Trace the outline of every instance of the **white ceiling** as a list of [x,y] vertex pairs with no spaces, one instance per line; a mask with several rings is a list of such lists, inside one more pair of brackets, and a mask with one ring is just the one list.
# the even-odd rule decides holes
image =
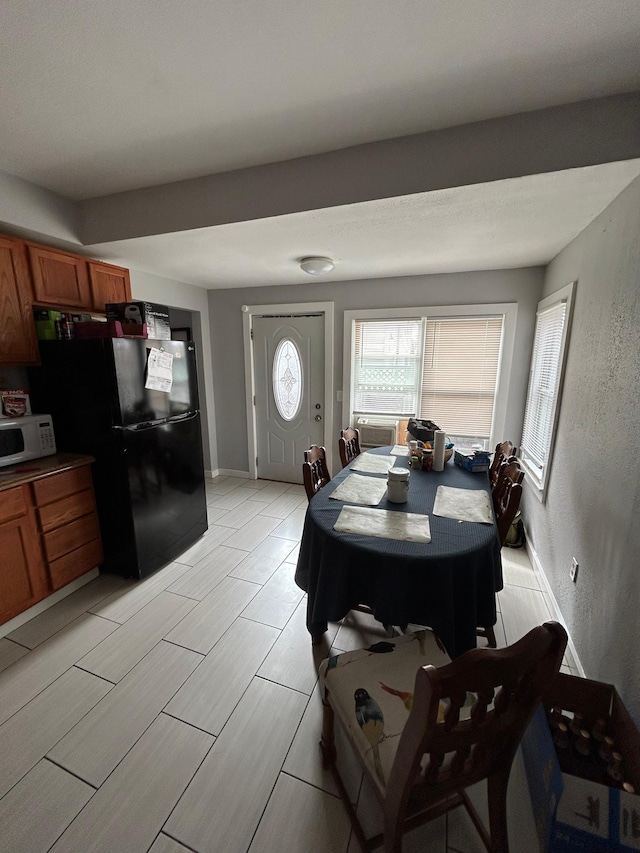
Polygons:
[[[79,200],[342,148],[586,99],[640,89],[639,0],[413,0],[245,0],[108,0],[50,0],[46,3],[14,0],[0,5],[0,169],[72,199]],[[599,212],[624,185],[620,176],[600,167],[566,174],[564,183],[520,178],[520,191],[509,181],[153,237],[105,245],[105,252],[133,266],[207,287],[300,281],[289,265],[300,254],[327,252],[337,259],[335,278],[544,263],[585,225],[587,211]]]

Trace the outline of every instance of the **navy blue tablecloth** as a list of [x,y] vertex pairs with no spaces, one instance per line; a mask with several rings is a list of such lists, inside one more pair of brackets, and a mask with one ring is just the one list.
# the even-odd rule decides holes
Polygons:
[[[411,471],[408,503],[399,505],[390,503],[383,497],[377,508],[426,514],[430,520],[431,543],[425,544],[336,532],[333,527],[345,503],[328,497],[350,473],[350,465],[345,468],[323,489],[312,498],[307,511],[295,578],[297,585],[308,594],[307,627],[312,636],[319,636],[327,630],[327,621],[339,621],[358,603],[370,606],[377,620],[385,624],[401,625],[413,623],[431,626],[440,636],[452,658],[476,646],[476,627],[496,624],[495,593],[503,587],[499,540],[495,525],[465,522],[434,516],[432,512],[437,488],[441,484],[458,488],[491,490],[486,473],[468,473],[449,460],[443,472]],[[408,457],[397,457],[396,467],[409,467]],[[372,452],[387,456],[392,448],[386,447]],[[363,476],[377,476],[359,472]]]

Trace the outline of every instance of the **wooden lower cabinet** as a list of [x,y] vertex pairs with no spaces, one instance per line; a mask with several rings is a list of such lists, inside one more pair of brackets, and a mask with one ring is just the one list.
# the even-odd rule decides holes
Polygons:
[[23,485],[0,492],[0,624],[8,621],[47,596],[50,590],[42,552],[39,541],[39,534],[28,485]]
[[33,483],[34,501],[37,508],[42,542],[51,588],[55,591],[104,561],[90,469],[87,465],[49,476]]
[[102,563],[103,554],[90,470],[89,465],[46,476],[31,483],[0,491],[0,624],[8,621],[54,592]]

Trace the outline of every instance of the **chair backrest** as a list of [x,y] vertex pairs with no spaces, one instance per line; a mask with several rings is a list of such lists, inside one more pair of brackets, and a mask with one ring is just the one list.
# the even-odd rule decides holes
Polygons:
[[310,501],[313,495],[327,484],[331,480],[326,461],[326,452],[324,447],[320,447],[316,445],[312,445],[308,450],[304,452],[303,473],[303,480],[307,496]]
[[499,468],[502,463],[509,460],[516,459],[517,449],[509,440],[496,444],[494,456],[489,471],[489,476],[492,490],[497,482]]
[[361,453],[360,442],[360,430],[350,427],[340,431],[339,450],[342,466],[344,467]]
[[507,775],[522,736],[547,686],[559,670],[567,641],[566,630],[557,622],[548,622],[535,628],[513,645],[500,649],[474,649],[442,667],[426,666],[419,669],[416,676],[412,709],[402,734],[387,787],[387,794],[406,800],[410,794],[419,802],[421,786],[425,798],[444,797],[486,778]]

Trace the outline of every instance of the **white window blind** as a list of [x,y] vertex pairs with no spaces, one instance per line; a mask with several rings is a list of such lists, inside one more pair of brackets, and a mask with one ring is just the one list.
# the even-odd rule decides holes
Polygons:
[[543,310],[538,310],[525,412],[521,450],[522,456],[536,472],[542,487],[549,460],[552,443],[556,409],[558,401],[568,308],[567,300],[556,302]]
[[503,316],[485,317],[432,318],[427,320],[420,408],[420,416],[432,420],[453,436],[490,440],[502,338]]
[[422,355],[422,320],[418,318],[407,319],[355,321],[355,334],[353,376],[353,399],[354,411],[366,413],[413,415],[417,409],[417,401]]

